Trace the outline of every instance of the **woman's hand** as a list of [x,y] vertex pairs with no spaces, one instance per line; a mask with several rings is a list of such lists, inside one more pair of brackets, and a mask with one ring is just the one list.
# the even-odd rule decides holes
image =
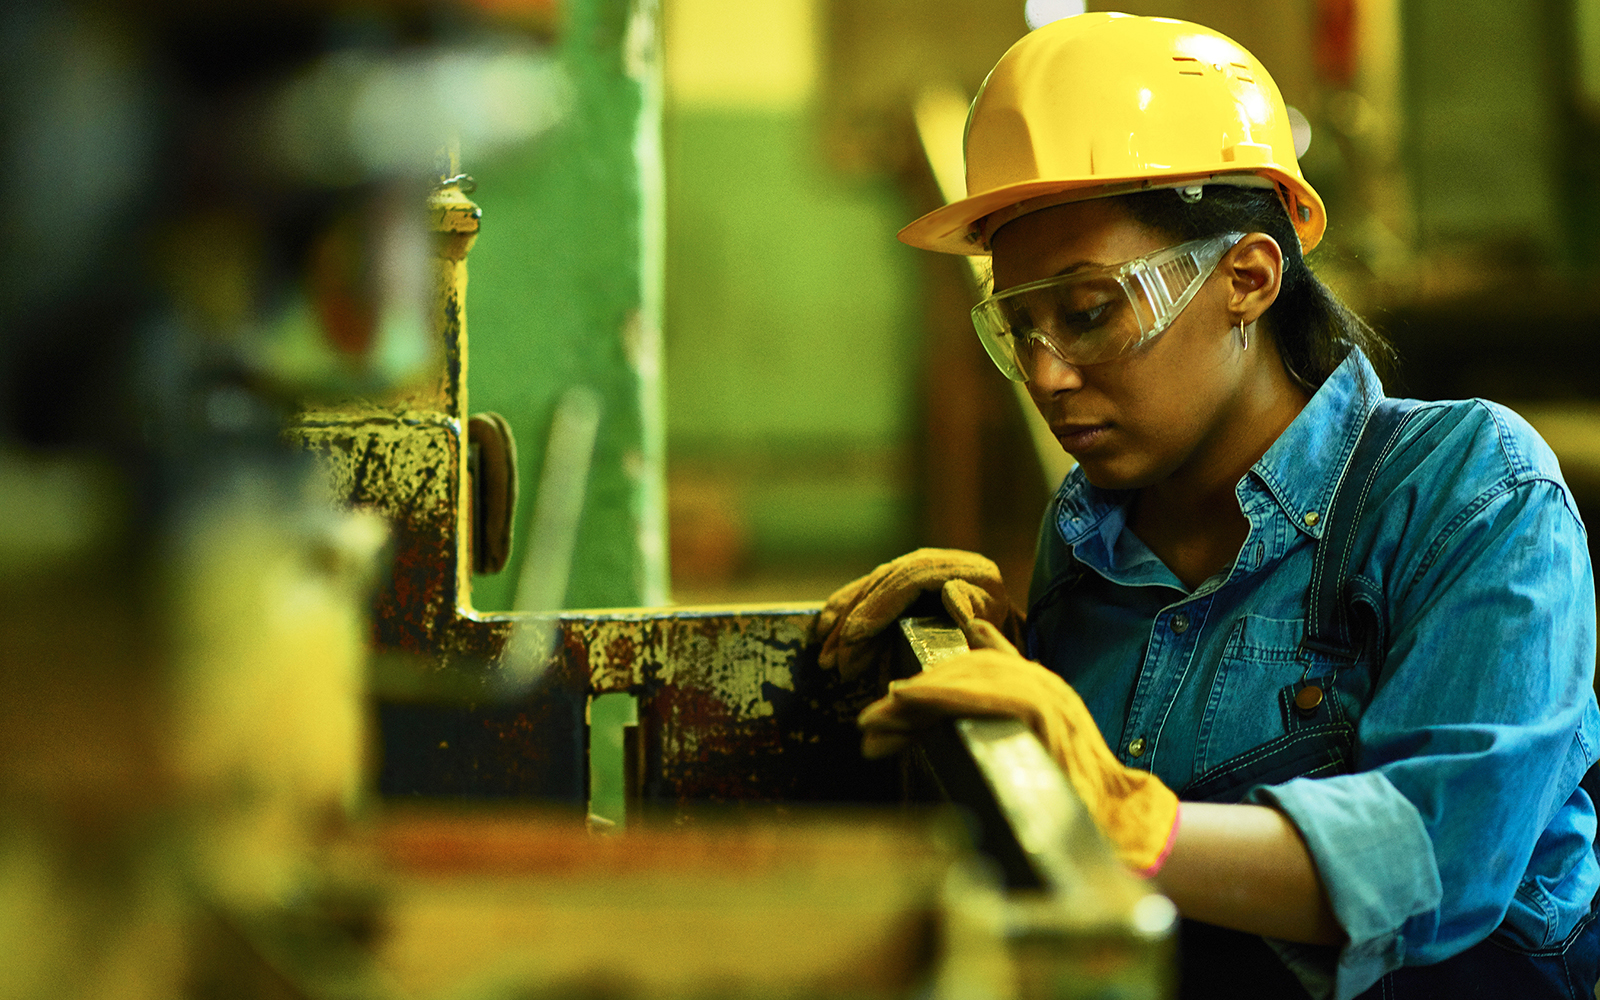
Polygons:
[[872,758],[901,751],[916,730],[946,716],[1012,716],[1026,723],[1061,767],[1087,809],[1125,864],[1145,875],[1153,874],[1165,859],[1177,827],[1179,799],[1152,773],[1123,766],[1107,745],[1080,697],[1063,679],[1038,664],[1023,659],[991,623],[979,620],[971,627],[984,647],[943,661],[912,678],[892,683],[888,695],[864,709],[857,719],[864,732],[863,753]]
[[815,634],[822,642],[820,665],[837,670],[848,680],[889,656],[889,645],[878,637],[883,630],[901,616],[924,591],[939,591],[946,609],[972,640],[971,625],[976,620],[991,622],[1014,642],[1020,641],[1022,616],[1013,609],[996,564],[979,554],[959,550],[924,548],[900,557],[837,590],[828,599],[818,619]]

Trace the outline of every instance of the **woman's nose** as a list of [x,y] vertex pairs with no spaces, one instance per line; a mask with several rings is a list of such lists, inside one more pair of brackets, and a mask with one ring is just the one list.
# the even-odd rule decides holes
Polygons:
[[1028,385],[1030,392],[1036,395],[1049,396],[1059,392],[1075,391],[1083,386],[1081,368],[1064,360],[1046,344],[1040,344],[1032,353]]

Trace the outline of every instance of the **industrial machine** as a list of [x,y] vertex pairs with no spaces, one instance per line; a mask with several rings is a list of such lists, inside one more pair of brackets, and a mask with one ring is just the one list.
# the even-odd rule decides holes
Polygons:
[[[481,146],[540,127],[530,109],[561,83],[522,24],[529,14],[389,6],[27,1],[0,13],[7,71],[0,83],[0,147],[13,176],[56,183],[47,235],[39,213],[11,212],[0,328],[0,619],[0,997],[382,997],[1163,997],[1168,988],[1171,905],[1118,867],[1036,740],[1010,722],[966,720],[933,737],[921,759],[862,761],[852,720],[887,677],[843,681],[816,665],[811,606],[480,614],[470,603],[471,572],[505,564],[513,444],[506,422],[468,410],[465,261],[482,220],[449,137]],[[594,702],[610,695],[634,700],[610,780],[627,790],[623,828],[590,819]],[[907,671],[955,649],[950,630],[924,620],[904,627]],[[576,452],[593,425],[580,398],[564,425]]]
[[[860,758],[854,718],[890,678],[866,675],[847,682],[818,666],[811,632],[817,606],[641,609],[535,614],[479,613],[469,607],[467,567],[484,562],[476,548],[505,527],[485,523],[486,512],[504,506],[477,481],[462,374],[467,369],[463,259],[481,219],[453,169],[430,201],[439,235],[441,368],[428,393],[307,408],[285,433],[319,456],[346,504],[380,514],[394,527],[393,570],[374,602],[375,690],[385,814],[373,835],[383,855],[405,875],[469,874],[485,897],[451,913],[500,928],[489,942],[474,933],[467,959],[458,935],[426,936],[409,923],[436,921],[438,883],[390,902],[377,955],[425,981],[509,975],[537,995],[553,981],[579,995],[722,995],[723,984],[736,995],[1159,997],[1168,989],[1173,908],[1118,865],[1039,741],[1017,722],[967,719],[931,735],[920,757],[875,763]],[[632,697],[636,721],[623,733],[621,770],[630,815],[621,832],[583,833],[591,779],[589,704],[606,695]],[[960,631],[931,617],[903,620],[906,673],[966,648]],[[569,897],[590,892],[614,898],[628,916],[619,940],[594,928],[580,942],[530,929],[605,917]],[[823,945],[806,958],[759,957],[775,937],[808,936],[821,924],[851,943],[841,954]],[[761,862],[733,861],[741,875],[729,883],[723,863],[754,851]],[[961,804],[954,819],[935,805],[948,796]],[[518,818],[530,802],[544,807],[542,819]],[[501,879],[529,881],[509,897]]]

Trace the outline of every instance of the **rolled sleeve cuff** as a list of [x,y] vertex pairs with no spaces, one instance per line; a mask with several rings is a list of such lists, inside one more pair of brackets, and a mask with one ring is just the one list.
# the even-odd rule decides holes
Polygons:
[[1349,939],[1341,949],[1311,949],[1300,945],[1276,948],[1313,994],[1346,1000],[1366,990],[1385,974],[1401,966],[1406,949],[1401,930],[1409,919],[1438,910],[1443,893],[1432,843],[1417,809],[1379,772],[1366,772],[1321,779],[1301,779],[1253,790],[1246,801],[1273,806],[1286,814],[1304,838],[1330,899],[1333,912]]

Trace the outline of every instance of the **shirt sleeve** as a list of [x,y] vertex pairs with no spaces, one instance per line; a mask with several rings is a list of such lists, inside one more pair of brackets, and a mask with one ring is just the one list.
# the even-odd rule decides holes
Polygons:
[[1591,686],[1595,652],[1594,592],[1584,532],[1559,481],[1531,475],[1485,492],[1453,515],[1433,517],[1413,508],[1408,516],[1440,526],[1415,553],[1394,558],[1404,577],[1390,581],[1388,653],[1358,727],[1356,773],[1256,789],[1250,798],[1283,810],[1303,835],[1349,941],[1340,949],[1278,948],[1315,993],[1351,998],[1397,967],[1441,961],[1484,939],[1504,921],[1514,899],[1546,925],[1512,929],[1532,948],[1569,931],[1525,889],[1530,860],[1594,756],[1597,713]]

